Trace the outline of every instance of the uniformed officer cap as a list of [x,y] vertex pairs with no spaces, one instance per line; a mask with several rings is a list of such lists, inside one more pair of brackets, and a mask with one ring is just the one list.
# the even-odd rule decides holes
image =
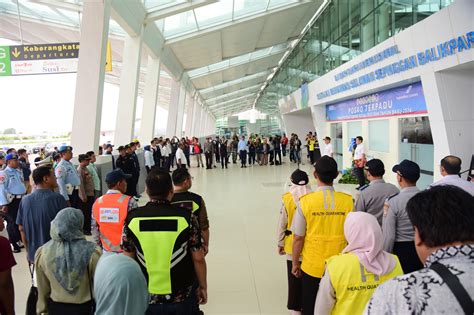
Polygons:
[[72,146],[68,146],[64,145],[62,146],[60,146],[58,151],[60,152],[58,153],[64,153],[68,151],[73,151],[73,150]]
[[132,175],[123,173],[123,170],[118,168],[108,173],[107,172],[106,179],[105,179],[107,184],[114,184],[119,182],[124,179],[128,179],[132,177]]
[[379,159],[372,159],[366,162],[365,169],[369,171],[372,176],[380,176],[384,175],[385,171],[383,162]]
[[92,159],[88,156],[90,155],[84,154],[80,154],[78,157],[78,161],[80,162],[88,160],[90,160]]
[[14,153],[10,153],[6,155],[5,160],[8,161],[14,159],[18,159],[18,156]]
[[291,175],[290,179],[293,184],[303,186],[308,184],[309,180],[307,173],[299,169],[296,169]]
[[417,181],[420,177],[420,168],[418,164],[412,161],[408,160],[403,160],[400,164],[396,165],[392,168],[392,171],[399,174],[401,176],[411,181]]
[[329,183],[333,181],[338,175],[338,169],[337,162],[332,158],[328,156],[323,156],[315,163],[314,164],[315,171],[318,175],[320,179],[324,179],[323,182],[325,183]]
[[106,144],[105,148],[107,149],[108,148],[112,148],[115,146],[113,145],[109,143],[110,144]]

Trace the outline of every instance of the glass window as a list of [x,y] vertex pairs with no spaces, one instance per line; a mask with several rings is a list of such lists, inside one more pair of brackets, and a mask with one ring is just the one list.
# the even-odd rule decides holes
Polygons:
[[361,49],[362,51],[366,51],[375,46],[375,28],[374,13],[372,12],[361,21]]
[[362,122],[360,121],[356,121],[354,122],[348,122],[347,125],[348,134],[346,135],[348,136],[347,141],[348,141],[347,144],[348,146],[351,142],[351,139],[356,137],[358,136],[362,136]]
[[384,152],[390,152],[389,145],[389,122],[388,118],[383,120],[369,120],[369,149],[373,151]]

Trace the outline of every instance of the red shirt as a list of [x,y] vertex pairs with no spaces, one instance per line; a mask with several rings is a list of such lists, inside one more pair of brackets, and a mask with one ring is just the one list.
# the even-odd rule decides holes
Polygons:
[[[10,269],[17,264],[15,260],[11,249],[9,240],[2,236],[0,236],[0,272],[4,272]],[[0,301],[0,314],[5,314],[6,312],[4,306]]]

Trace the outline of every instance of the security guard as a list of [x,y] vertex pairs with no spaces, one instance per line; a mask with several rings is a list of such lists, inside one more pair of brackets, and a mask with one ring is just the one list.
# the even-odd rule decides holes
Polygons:
[[382,225],[383,209],[385,201],[387,198],[399,192],[399,189],[394,185],[390,183],[386,183],[383,178],[385,171],[383,162],[379,159],[372,159],[366,163],[365,167],[367,178],[371,183],[360,188],[360,193],[355,203],[355,211],[361,211],[366,212],[375,216],[380,226]]
[[[150,297],[150,304],[147,313],[154,314],[192,314],[196,303],[194,292],[196,293],[198,304],[205,304],[207,300],[206,264],[201,242],[201,235],[195,215],[186,209],[171,205],[173,194],[173,187],[171,178],[168,172],[156,169],[148,174],[146,181],[146,191],[150,199],[146,205],[129,212],[125,223],[122,244],[124,254],[137,260],[147,280]],[[197,280],[199,287],[193,291],[193,285]]]
[[393,172],[397,173],[397,181],[401,189],[400,193],[395,194],[389,197],[385,203],[384,210],[382,227],[384,238],[384,250],[398,256],[404,272],[409,273],[421,269],[423,266],[419,259],[415,248],[414,239],[414,229],[406,211],[406,205],[411,198],[420,191],[416,186],[416,182],[420,177],[420,168],[418,164],[412,161],[407,160],[403,160],[400,164],[396,165],[392,168]]
[[77,170],[70,161],[73,156],[73,148],[70,146],[62,146],[59,148],[59,152],[61,159],[55,169],[55,176],[56,176],[59,189],[59,193],[63,196],[70,206],[74,208],[80,209],[80,205],[79,190],[81,183],[81,181]]
[[[341,253],[346,245],[344,233],[344,224],[347,214],[353,210],[353,203],[352,196],[344,193],[334,191],[333,182],[338,175],[337,164],[333,158],[324,156],[315,163],[314,175],[318,184],[318,190],[300,198],[300,203],[293,219],[292,231],[294,235],[292,257],[292,273],[298,277],[302,277],[302,285],[303,307],[304,314],[312,314],[320,281],[325,268],[325,260],[334,255]],[[301,266],[299,261],[300,253],[302,257]]]
[[206,206],[202,196],[201,196],[188,190],[192,188],[192,178],[189,172],[186,168],[180,168],[173,171],[172,176],[174,187],[174,194],[171,203],[181,207],[186,208],[193,212],[198,219],[199,227],[202,233],[204,253],[207,254],[209,245],[209,223]]
[[109,189],[106,194],[98,198],[93,205],[92,214],[92,235],[95,242],[102,248],[104,252],[114,252],[118,253],[122,252],[120,245],[124,223],[128,212],[138,206],[135,200],[129,196],[125,194],[127,187],[127,183],[126,179],[131,178],[131,175],[126,174],[119,168],[108,173],[105,180]]
[[127,179],[127,189],[126,194],[132,197],[136,196],[136,185],[134,180],[133,175],[135,171],[135,163],[131,155],[131,150],[129,144],[124,146],[119,146],[118,148],[119,156],[116,161],[116,167],[122,169],[124,173],[132,175],[133,176]]
[[2,171],[0,171],[0,210],[5,214],[7,223],[7,229],[9,236],[10,242],[14,248],[14,252],[17,253],[21,251],[20,247],[18,243],[21,239],[21,236],[16,222],[19,206],[22,198],[26,193],[26,189],[24,185],[23,176],[22,172],[19,167],[19,163],[18,156],[14,153],[8,153],[5,158],[7,167]]

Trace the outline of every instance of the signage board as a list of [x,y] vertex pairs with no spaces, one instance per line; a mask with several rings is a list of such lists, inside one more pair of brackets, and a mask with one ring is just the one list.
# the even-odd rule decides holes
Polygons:
[[344,101],[338,103],[326,105],[326,115],[327,121],[337,121],[352,120],[403,115],[418,114],[427,113],[426,105],[421,82],[415,83],[387,90],[378,92],[361,97]]
[[[26,75],[45,74],[68,73],[77,72],[78,64],[79,50],[80,44],[77,42],[73,43],[62,43],[46,44],[28,45],[0,46],[0,76],[11,76]],[[107,45],[106,71],[112,71],[112,55],[109,41]]]

